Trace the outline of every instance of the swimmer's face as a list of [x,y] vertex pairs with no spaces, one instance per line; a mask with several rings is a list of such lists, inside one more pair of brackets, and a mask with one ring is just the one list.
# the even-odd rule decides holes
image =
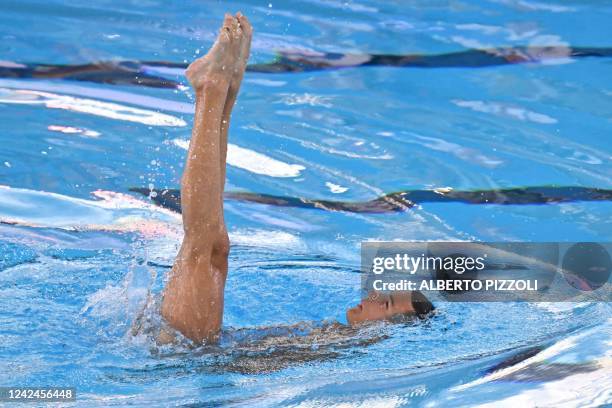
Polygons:
[[416,314],[412,304],[412,297],[410,292],[397,292],[390,295],[372,292],[367,298],[363,300],[356,306],[347,310],[347,320],[350,325],[353,325],[368,321],[391,320],[395,315]]

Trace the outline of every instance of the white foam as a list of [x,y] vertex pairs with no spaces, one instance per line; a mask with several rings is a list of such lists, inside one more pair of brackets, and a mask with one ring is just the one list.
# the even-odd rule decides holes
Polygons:
[[240,230],[230,231],[229,235],[232,245],[240,245],[254,247],[279,247],[295,249],[301,249],[304,245],[298,236],[283,231],[244,229]]
[[[249,171],[256,174],[266,175],[272,177],[298,177],[300,173],[306,167],[296,164],[289,164],[275,159],[255,151],[232,144],[228,144],[227,157],[227,164],[239,168]],[[189,141],[182,139],[174,139],[172,142],[177,146],[186,150],[189,148]]]
[[547,11],[555,13],[573,12],[577,10],[572,7],[556,4],[537,2],[522,0],[495,0],[498,2],[504,4],[531,11]]
[[[379,396],[366,398],[361,401],[347,401],[339,402],[331,401],[328,399],[316,399],[308,401],[304,401],[290,407],[295,408],[316,408],[320,407],[337,408],[393,408],[407,405],[408,399],[400,396],[391,395],[389,396]],[[414,395],[421,395],[419,391]]]
[[188,125],[185,121],[177,117],[153,111],[136,108],[109,102],[105,102],[97,100],[80,98],[46,92],[18,89],[0,88],[0,103],[13,104],[43,105],[48,108],[55,109],[60,109],[89,114],[114,119],[140,123],[152,126],[163,126],[182,127]]
[[470,109],[477,112],[493,114],[508,117],[522,121],[527,121],[542,124],[556,124],[558,120],[545,114],[528,110],[524,108],[500,103],[475,100],[452,100],[451,102],[457,106]]
[[68,134],[79,134],[86,137],[96,138],[100,136],[99,132],[87,129],[69,126],[57,125],[49,125],[47,128],[48,130]]
[[325,185],[329,188],[332,193],[337,194],[343,193],[349,190],[348,189],[348,188],[330,182],[326,182]]
[[472,148],[465,147],[455,143],[449,142],[443,139],[412,134],[412,139],[408,142],[418,144],[433,150],[445,152],[451,154],[460,159],[469,162],[475,163],[487,167],[496,167],[504,163],[503,161],[497,158],[488,156],[479,151]]
[[17,63],[12,61],[4,60],[0,60],[0,67],[13,68],[27,68],[27,66],[23,64]]
[[179,138],[172,140],[172,143],[181,148],[185,150],[188,150],[189,148],[189,141],[184,139],[177,139]]
[[341,156],[352,158],[376,160],[390,160],[394,158],[391,154],[387,153],[380,155],[369,155],[356,153],[353,151],[341,150],[315,143],[310,140],[304,140],[284,134],[264,129],[257,125],[252,124],[242,128],[255,131],[260,133],[269,135],[298,143],[306,148]]
[[462,36],[457,35],[450,37],[452,41],[466,48],[475,49],[494,49],[495,47],[493,44],[484,43],[477,39],[469,38]]
[[466,24],[459,24],[454,27],[460,30],[473,31],[477,31],[482,33],[486,35],[491,35],[500,32],[504,28],[497,26],[486,25],[475,23],[470,23]]
[[[20,79],[19,80],[0,78],[0,87],[18,90],[23,89],[64,94],[129,104],[146,108],[157,109],[184,114],[193,114],[194,110],[193,104],[134,93],[108,89],[108,87],[102,88],[97,88],[75,85],[66,81],[62,81],[50,82],[38,79],[34,80]],[[182,89],[181,84],[176,89]]]
[[272,87],[281,87],[287,84],[287,82],[283,81],[265,79],[261,78],[251,78],[249,79],[245,79],[245,82],[263,86]]
[[281,102],[288,106],[299,105],[319,106],[328,108],[332,108],[331,98],[319,95],[311,94],[307,93],[301,94],[282,94]]

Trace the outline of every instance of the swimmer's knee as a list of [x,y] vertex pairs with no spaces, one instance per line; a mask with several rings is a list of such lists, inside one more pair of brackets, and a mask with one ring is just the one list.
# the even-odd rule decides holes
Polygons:
[[227,258],[229,254],[230,250],[230,242],[228,234],[225,229],[220,232],[218,237],[215,240],[213,247],[213,253],[219,256]]

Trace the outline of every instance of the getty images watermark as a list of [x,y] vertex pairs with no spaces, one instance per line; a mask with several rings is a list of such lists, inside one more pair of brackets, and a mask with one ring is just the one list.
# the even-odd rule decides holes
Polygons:
[[537,243],[510,242],[504,243],[463,242],[362,242],[362,288],[365,296],[372,291],[386,292],[419,290],[426,295],[435,294],[448,301],[543,301],[547,302],[564,301],[612,301],[612,291],[610,279],[612,274],[612,243],[579,242]]

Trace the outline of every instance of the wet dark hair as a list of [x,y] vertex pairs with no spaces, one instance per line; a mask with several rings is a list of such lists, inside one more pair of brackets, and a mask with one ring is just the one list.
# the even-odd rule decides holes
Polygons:
[[417,317],[421,319],[425,319],[435,308],[431,302],[419,291],[413,291],[412,294],[412,305]]
[[417,291],[412,291],[411,295],[411,299],[412,305],[414,312],[401,313],[396,314],[389,319],[392,323],[410,323],[414,322],[416,318],[423,320],[427,318],[435,309],[433,305],[421,292]]

